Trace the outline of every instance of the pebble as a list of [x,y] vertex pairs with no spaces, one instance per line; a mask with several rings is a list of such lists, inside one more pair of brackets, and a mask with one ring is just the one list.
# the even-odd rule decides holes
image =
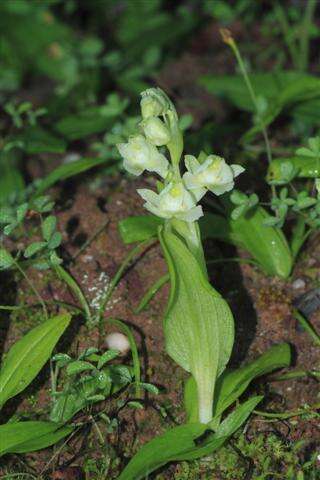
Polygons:
[[121,356],[126,354],[130,349],[130,344],[126,335],[123,334],[118,332],[114,332],[107,335],[105,342],[107,348],[112,349],[119,350]]
[[297,289],[301,289],[305,287],[306,285],[305,281],[301,279],[296,279],[292,284],[292,288]]

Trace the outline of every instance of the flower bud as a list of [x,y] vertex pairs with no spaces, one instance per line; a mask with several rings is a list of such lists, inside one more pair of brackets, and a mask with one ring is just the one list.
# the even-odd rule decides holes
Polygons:
[[156,117],[161,115],[163,110],[163,106],[162,105],[157,99],[151,96],[146,96],[141,99],[140,105],[141,109],[141,113],[144,120],[150,117]]
[[141,93],[142,98],[140,104],[141,108],[141,112],[143,119],[151,117],[157,117],[166,113],[170,107],[170,102],[166,94],[159,88],[150,88]]
[[163,121],[156,117],[149,117],[141,123],[144,133],[147,138],[153,145],[160,146],[166,145],[170,141],[171,137],[170,132],[166,125],[165,125]]

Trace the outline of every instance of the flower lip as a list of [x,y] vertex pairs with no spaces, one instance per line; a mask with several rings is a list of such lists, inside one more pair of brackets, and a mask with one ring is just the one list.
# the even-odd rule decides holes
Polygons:
[[182,182],[170,182],[159,194],[147,189],[141,189],[137,191],[145,201],[144,207],[156,215],[163,218],[177,218],[188,222],[192,222],[204,215],[201,206],[196,206],[195,198],[185,187]]

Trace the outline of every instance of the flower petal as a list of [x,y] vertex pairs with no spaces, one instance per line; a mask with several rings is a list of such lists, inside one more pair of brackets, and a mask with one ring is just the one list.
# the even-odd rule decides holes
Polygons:
[[162,178],[166,178],[168,171],[169,167],[169,163],[166,157],[162,154],[158,153],[158,155],[154,157],[154,162],[153,171],[154,171],[159,174]]
[[142,174],[144,169],[138,165],[134,164],[131,162],[126,158],[124,158],[123,163],[123,167],[130,173],[136,176],[138,176]]
[[145,201],[150,203],[156,207],[158,207],[159,203],[159,195],[153,191],[149,189],[138,189],[137,191],[138,193]]
[[245,171],[245,168],[241,166],[236,164],[233,164],[230,166],[233,172],[234,176],[235,177],[236,177]]
[[212,185],[208,187],[211,192],[218,196],[223,194],[233,189],[234,185],[234,182],[233,181],[220,185]]
[[176,217],[187,222],[192,222],[196,221],[201,217],[203,216],[203,212],[202,207],[198,205],[192,208],[186,212],[177,214]]
[[184,159],[187,170],[191,173],[195,173],[197,170],[201,165],[195,157],[191,155],[185,155]]

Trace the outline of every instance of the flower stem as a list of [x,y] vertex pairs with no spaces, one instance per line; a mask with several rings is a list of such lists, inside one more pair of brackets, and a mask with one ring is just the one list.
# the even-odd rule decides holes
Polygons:
[[24,271],[17,261],[14,262],[14,263],[16,267],[21,274],[24,278],[35,295],[39,301],[39,302],[41,305],[46,319],[48,319],[48,312],[44,301],[39,292],[32,282],[31,281],[28,276]]

